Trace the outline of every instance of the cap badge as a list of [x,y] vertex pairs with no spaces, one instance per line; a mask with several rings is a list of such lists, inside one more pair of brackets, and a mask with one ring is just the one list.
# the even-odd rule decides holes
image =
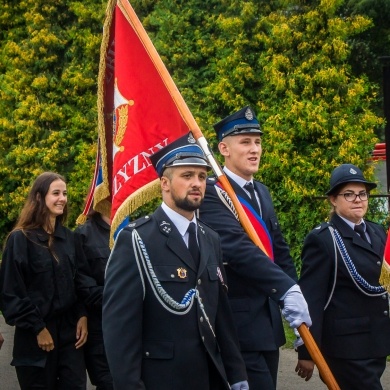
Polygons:
[[183,268],[178,268],[177,271],[178,277],[181,279],[185,279],[187,276],[187,270]]
[[248,109],[245,112],[245,118],[249,121],[253,120],[254,118],[253,112],[252,112],[250,108],[246,108]]
[[192,144],[196,143],[196,141],[194,137],[193,136],[192,132],[190,132],[187,141],[188,139],[188,142]]
[[352,168],[350,168],[349,172],[354,175],[357,174],[357,171]]

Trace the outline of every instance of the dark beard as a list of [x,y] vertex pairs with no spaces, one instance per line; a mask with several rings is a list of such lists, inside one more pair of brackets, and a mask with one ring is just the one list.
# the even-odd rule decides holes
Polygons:
[[173,199],[176,206],[176,207],[185,211],[194,211],[198,209],[203,201],[203,197],[199,202],[193,202],[188,200],[187,197],[183,199]]

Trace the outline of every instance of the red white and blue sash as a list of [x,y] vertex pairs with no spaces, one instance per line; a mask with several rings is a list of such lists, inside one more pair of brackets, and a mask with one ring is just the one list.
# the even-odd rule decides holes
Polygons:
[[[237,197],[250,221],[258,236],[263,245],[266,252],[271,261],[275,261],[274,260],[272,241],[270,234],[263,219],[261,217],[254,209],[250,203],[241,196],[237,195]],[[215,186],[218,195],[225,205],[235,216],[237,220],[239,220],[238,215],[232,202],[230,198],[220,182],[217,182]]]

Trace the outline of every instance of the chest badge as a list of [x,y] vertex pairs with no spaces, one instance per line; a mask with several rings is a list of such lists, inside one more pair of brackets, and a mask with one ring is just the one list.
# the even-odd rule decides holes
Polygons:
[[181,279],[185,279],[187,276],[187,270],[183,268],[179,268],[177,269],[178,277]]

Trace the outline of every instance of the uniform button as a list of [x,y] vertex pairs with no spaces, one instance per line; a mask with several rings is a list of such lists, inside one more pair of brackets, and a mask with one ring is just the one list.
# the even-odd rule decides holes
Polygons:
[[202,284],[201,283],[201,279],[198,279],[198,285]]
[[145,354],[148,358],[149,356],[149,352],[145,352]]
[[382,295],[382,299],[386,300],[387,298],[387,294],[383,294],[385,295]]
[[145,216],[145,219],[149,219],[149,216]]
[[203,343],[205,339],[203,335],[202,338]]
[[388,311],[384,311],[383,314],[387,316],[388,315]]
[[381,262],[379,260],[377,263],[378,266],[381,266]]
[[204,321],[203,317],[200,317],[200,322],[203,322]]
[[271,291],[272,293],[276,293],[277,291],[277,289],[272,289]]
[[173,274],[171,274],[171,278],[175,278],[175,275]]

